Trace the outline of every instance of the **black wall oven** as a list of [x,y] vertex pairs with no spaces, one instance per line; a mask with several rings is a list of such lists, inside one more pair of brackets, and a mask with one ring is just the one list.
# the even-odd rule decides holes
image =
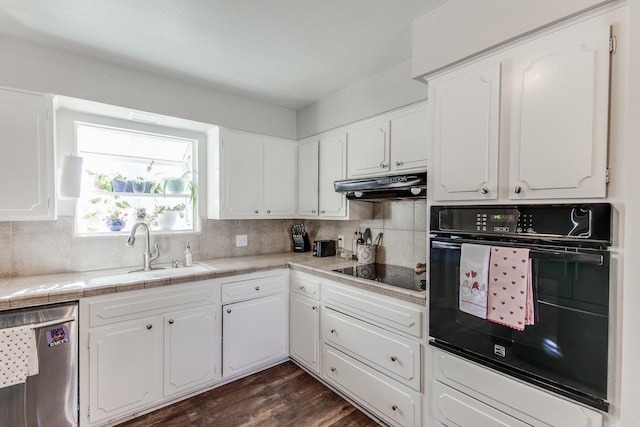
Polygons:
[[[431,207],[430,236],[429,326],[430,344],[528,382],[604,411],[608,410],[607,393],[610,255],[607,247],[611,245],[611,204],[565,205],[435,206]],[[487,246],[497,251],[506,248],[527,250],[530,268],[530,287],[532,291],[533,325],[526,325],[522,331],[463,311],[460,292],[470,292],[460,271],[462,245]],[[489,297],[494,293],[489,282],[485,290]],[[492,310],[490,301],[486,310]],[[489,272],[487,282],[492,280]],[[486,266],[491,271],[491,262]]]

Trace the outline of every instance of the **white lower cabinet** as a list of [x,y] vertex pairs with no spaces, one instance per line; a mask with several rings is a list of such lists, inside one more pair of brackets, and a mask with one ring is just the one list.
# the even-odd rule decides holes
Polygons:
[[267,277],[262,277],[258,274],[234,277],[222,285],[223,319],[223,379],[251,372],[261,367],[284,360],[288,357],[288,292],[287,270],[273,273]]
[[487,368],[444,352],[433,349],[432,408],[434,419],[446,426],[469,427],[499,426],[574,427],[603,427],[603,417],[601,413],[506,376]]
[[214,281],[203,281],[196,284],[188,284],[162,289],[146,289],[119,294],[113,294],[82,299],[80,305],[81,326],[80,335],[87,349],[80,352],[80,401],[88,402],[81,406],[81,426],[91,426],[109,424],[144,410],[155,407],[178,396],[210,385],[220,378],[220,289]]
[[290,307],[289,338],[290,356],[296,361],[317,374],[320,374],[320,306],[319,302],[320,290],[320,281],[317,277],[295,271],[290,271]]

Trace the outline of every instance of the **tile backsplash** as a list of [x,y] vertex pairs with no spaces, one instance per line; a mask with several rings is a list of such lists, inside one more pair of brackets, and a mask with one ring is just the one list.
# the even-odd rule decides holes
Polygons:
[[[357,221],[297,220],[211,220],[202,218],[201,233],[169,234],[151,234],[151,244],[159,244],[160,256],[156,263],[168,263],[174,260],[183,261],[183,253],[186,240],[190,241],[194,261],[217,258],[274,253],[292,251],[290,229],[295,224],[304,223],[310,235],[310,240],[331,239],[336,240],[338,235],[345,235],[345,248],[350,249],[354,231],[371,228],[373,239],[380,231],[384,234],[377,256],[377,262],[413,267],[418,262],[426,262],[426,201],[399,201],[395,202],[374,203],[372,220]],[[56,221],[10,222],[0,222],[0,277],[20,276],[117,268],[140,267],[143,261],[144,239],[138,239],[135,247],[126,246],[127,233],[120,233],[116,236],[80,237],[73,235],[73,217],[61,217]],[[248,245],[244,247],[235,247],[235,235],[247,235]]]

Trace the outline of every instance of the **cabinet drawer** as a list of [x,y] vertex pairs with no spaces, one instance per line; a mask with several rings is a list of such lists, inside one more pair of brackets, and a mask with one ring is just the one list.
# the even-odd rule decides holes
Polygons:
[[437,350],[434,350],[434,367],[433,378],[504,412],[535,426],[551,425],[555,426],[594,427],[603,425],[603,418],[601,414],[593,410],[505,376],[490,369]]
[[320,279],[312,275],[303,273],[296,271],[291,271],[289,280],[290,284],[290,291],[303,295],[316,300],[319,300],[320,294]]
[[273,275],[248,277],[240,278],[230,278],[230,280],[222,283],[222,304],[227,303],[251,299],[283,292],[287,292],[287,280],[286,275],[279,273]]
[[323,299],[327,305],[334,307],[340,311],[344,311],[378,323],[384,326],[419,338],[423,336],[423,313],[425,309],[414,304],[403,302],[392,297],[376,294],[358,289],[331,283],[327,283],[323,291]]
[[128,292],[124,295],[114,296],[100,296],[89,298],[88,304],[89,310],[89,326],[94,327],[141,317],[159,313],[168,309],[172,310],[217,303],[220,299],[219,288],[214,280],[205,280],[193,286],[185,285],[170,286],[165,289],[156,288],[152,290],[146,289]]
[[323,335],[324,341],[345,351],[367,364],[420,392],[421,378],[420,360],[421,362],[421,347],[419,343],[385,330],[332,310],[323,310],[322,315]]
[[324,378],[364,406],[371,412],[390,425],[407,427],[421,425],[421,394],[401,385],[341,352],[325,345],[324,350]]
[[462,427],[526,427],[526,424],[474,399],[434,380],[433,385],[433,413],[435,419],[447,425],[452,425]]

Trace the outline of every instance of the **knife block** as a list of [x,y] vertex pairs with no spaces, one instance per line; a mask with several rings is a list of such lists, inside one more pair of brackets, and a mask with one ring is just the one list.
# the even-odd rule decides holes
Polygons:
[[309,252],[311,249],[310,241],[306,232],[301,234],[292,234],[294,252]]

